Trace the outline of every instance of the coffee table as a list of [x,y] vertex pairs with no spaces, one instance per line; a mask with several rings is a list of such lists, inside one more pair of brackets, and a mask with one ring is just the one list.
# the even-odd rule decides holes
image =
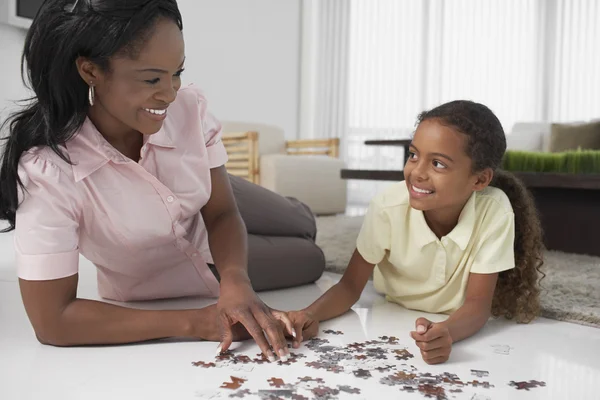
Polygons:
[[399,170],[372,170],[350,169],[341,169],[341,179],[365,180],[386,181],[404,181],[404,176],[403,171]]
[[[404,175],[402,170],[374,170],[352,169],[341,169],[341,179],[369,180],[388,181],[404,181]],[[368,140],[363,143],[366,145],[389,146],[402,146],[404,149],[404,163],[406,163],[409,152],[409,147],[413,139],[395,139],[393,140]]]

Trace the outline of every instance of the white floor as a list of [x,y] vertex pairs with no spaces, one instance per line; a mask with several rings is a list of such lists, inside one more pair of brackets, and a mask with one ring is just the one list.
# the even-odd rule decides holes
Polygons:
[[[361,394],[342,394],[330,398],[351,399],[423,399],[424,395],[418,392],[410,393],[400,390],[401,386],[388,386],[378,383],[381,378],[391,374],[373,371],[373,378],[360,379],[348,374],[336,374],[306,367],[304,362],[316,360],[316,354],[307,348],[300,350],[307,358],[291,366],[256,365],[252,371],[235,371],[230,368],[215,368],[207,369],[191,366],[192,361],[213,361],[216,344],[187,341],[169,341],[113,347],[56,348],[39,344],[36,340],[22,306],[13,264],[12,238],[10,234],[0,235],[0,399],[61,399],[178,399],[229,398],[234,391],[218,388],[232,376],[247,378],[241,389],[270,389],[267,379],[275,376],[290,384],[305,376],[324,378],[325,386],[346,385],[361,389]],[[600,330],[541,318],[528,326],[502,321],[491,321],[478,335],[454,346],[450,362],[440,366],[428,366],[421,360],[416,347],[408,336],[419,314],[388,304],[368,286],[360,301],[349,314],[325,324],[322,329],[343,330],[343,336],[322,335],[337,346],[374,339],[382,335],[395,336],[416,357],[407,361],[390,361],[400,370],[410,364],[420,373],[454,373],[464,382],[476,380],[489,382],[494,388],[465,386],[459,393],[445,392],[449,399],[600,399]],[[260,294],[267,304],[280,309],[294,309],[305,306],[339,278],[327,273],[317,284],[289,290]],[[79,295],[83,297],[97,299],[94,270],[89,263],[82,262]],[[207,300],[191,299],[159,303],[135,304],[136,307],[187,308],[206,306]],[[547,386],[517,391],[509,381],[544,381]],[[238,344],[236,352],[254,357],[260,351],[251,343]],[[471,375],[470,369],[489,371],[489,376],[481,379]],[[497,354],[495,345],[510,346],[510,355]],[[430,316],[436,321],[442,317]]]

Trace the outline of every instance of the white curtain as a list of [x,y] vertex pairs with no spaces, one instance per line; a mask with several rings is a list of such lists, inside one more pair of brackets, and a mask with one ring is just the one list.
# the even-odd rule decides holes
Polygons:
[[553,54],[552,61],[551,80],[547,83],[550,89],[548,96],[550,101],[545,119],[551,121],[579,121],[600,118],[600,27],[600,5],[598,0],[555,0],[555,10],[551,17],[550,26],[553,33],[551,48]]
[[[342,154],[350,168],[375,169],[401,169],[403,160],[402,148],[364,146],[364,140],[379,138],[408,138],[413,131],[418,113],[450,100],[461,98],[485,103],[496,113],[508,132],[516,121],[577,121],[600,117],[600,30],[597,26],[600,19],[600,7],[597,0],[305,0],[301,117],[301,136],[306,138],[338,136],[342,139]],[[349,199],[350,203],[365,204],[384,184],[375,182],[349,181]]]

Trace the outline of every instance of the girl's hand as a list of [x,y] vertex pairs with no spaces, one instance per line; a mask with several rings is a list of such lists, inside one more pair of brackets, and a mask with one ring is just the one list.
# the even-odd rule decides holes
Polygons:
[[424,318],[419,318],[416,322],[416,331],[412,331],[410,335],[415,340],[416,344],[420,349],[424,361],[429,364],[437,364],[446,362],[449,358],[451,351],[453,342],[448,329],[444,323],[434,323]]
[[298,311],[293,311],[286,313],[295,331],[296,336],[293,340],[293,348],[298,348],[301,342],[317,336],[319,329],[319,323],[310,312],[303,310]]

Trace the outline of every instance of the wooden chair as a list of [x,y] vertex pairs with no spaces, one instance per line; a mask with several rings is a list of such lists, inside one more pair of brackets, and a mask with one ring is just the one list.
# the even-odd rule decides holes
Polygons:
[[336,138],[320,140],[286,140],[284,129],[274,125],[233,121],[223,121],[222,139],[229,157],[226,167],[230,174],[241,177],[281,195],[298,199],[309,207],[316,214],[333,214],[345,212],[347,200],[347,182],[341,178],[341,170],[345,168],[345,162],[339,158],[340,140]]
[[244,178],[253,183],[259,184],[259,164],[258,141],[258,133],[253,131],[238,133],[229,133],[223,134],[222,140],[228,155],[229,159],[226,165],[227,172],[232,175]]
[[[244,178],[256,184],[260,184],[259,149],[258,145],[259,135],[257,131],[250,131],[246,132],[228,132],[223,134],[222,140],[225,146],[229,159],[226,165],[228,172],[232,175]],[[313,140],[297,140],[285,142],[285,151],[287,155],[322,155],[329,156],[333,158],[339,158],[339,150],[340,142],[339,138],[331,138],[333,139]]]
[[339,152],[340,138],[331,138],[333,139],[313,140],[304,140],[286,141],[286,152],[290,155],[326,155],[335,158],[339,158]]

